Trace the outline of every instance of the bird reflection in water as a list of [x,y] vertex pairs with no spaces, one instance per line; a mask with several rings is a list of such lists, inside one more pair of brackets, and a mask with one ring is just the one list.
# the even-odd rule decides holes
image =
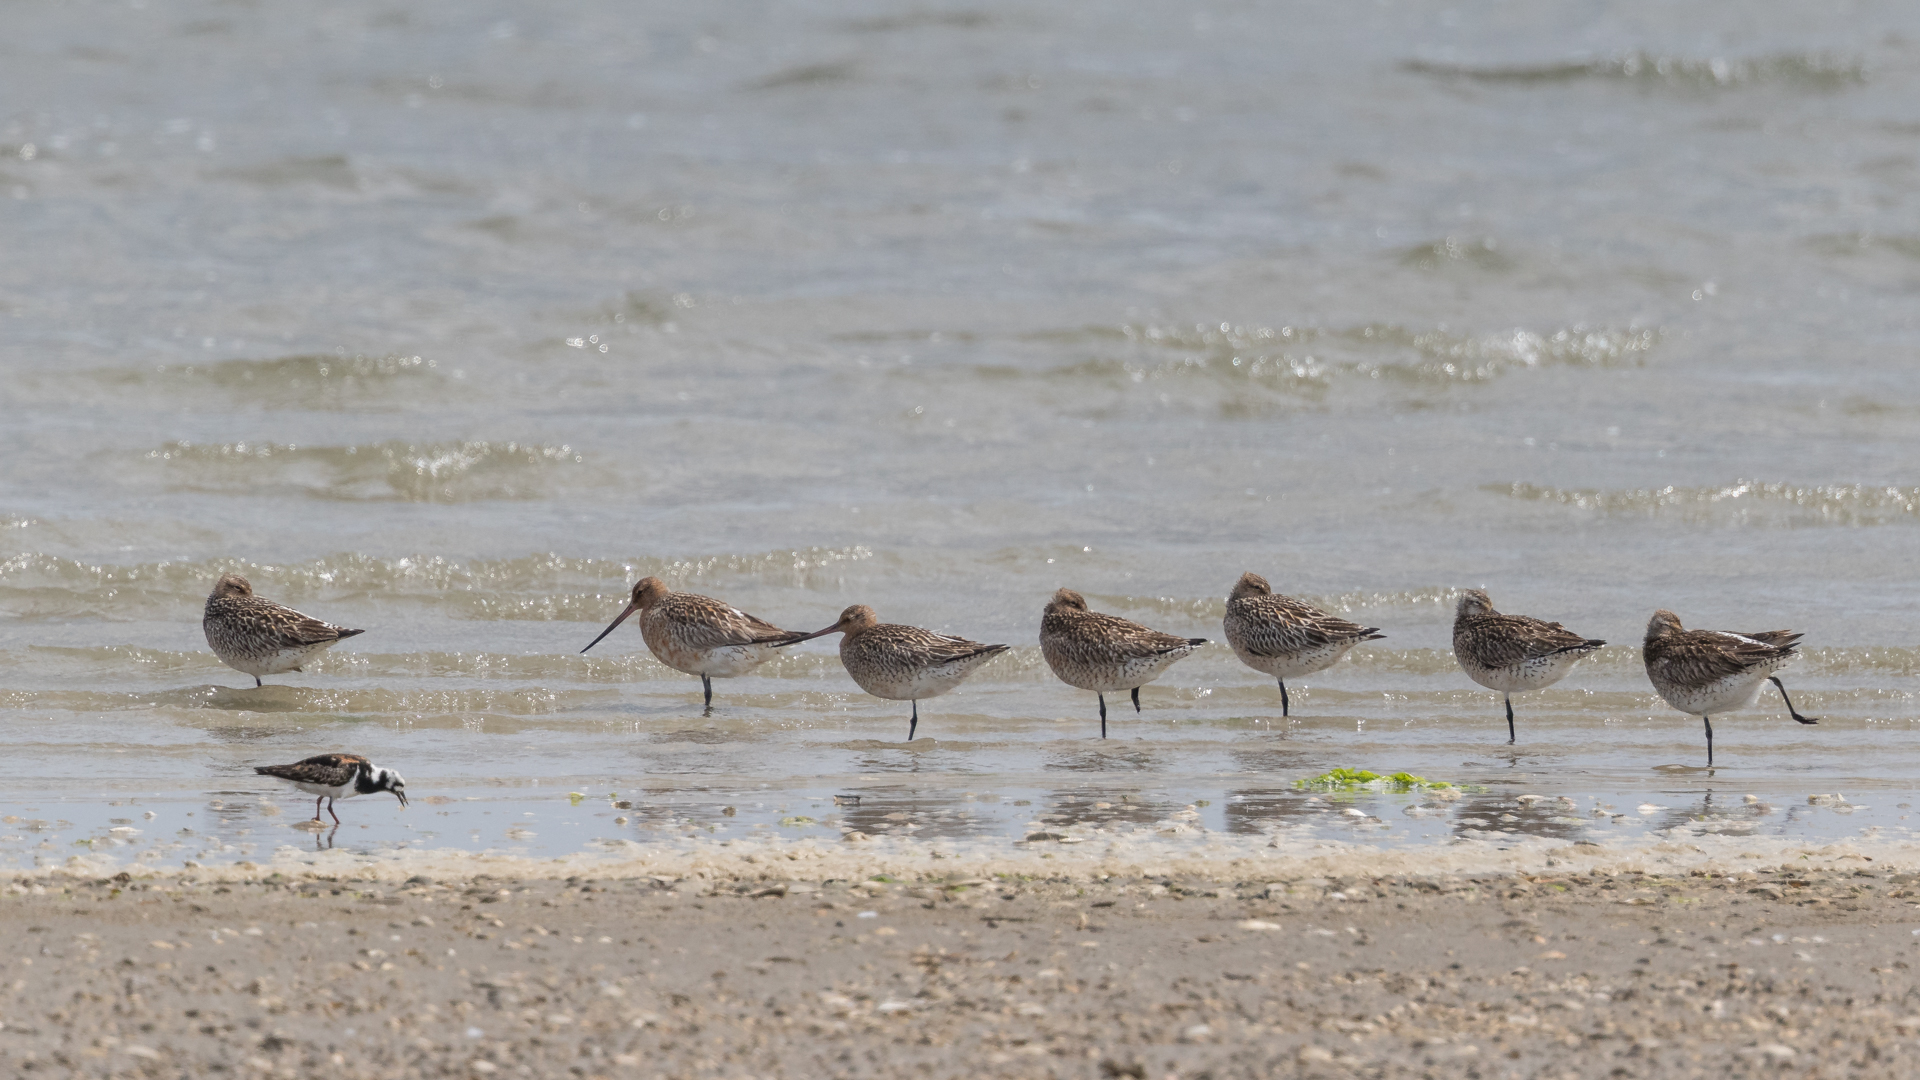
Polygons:
[[[1656,831],[1679,829],[1690,832],[1726,835],[1747,835],[1755,831],[1776,810],[1772,805],[1750,795],[1736,801],[1716,800],[1713,792],[1708,791],[1688,807],[1662,807],[1662,814],[1648,819],[1649,826]],[[1797,808],[1789,808],[1786,821],[1791,821]]]

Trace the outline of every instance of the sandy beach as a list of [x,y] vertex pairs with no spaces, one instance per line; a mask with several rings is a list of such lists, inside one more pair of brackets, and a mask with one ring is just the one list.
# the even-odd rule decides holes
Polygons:
[[949,875],[870,881],[838,862],[825,880],[787,880],[761,870],[551,879],[414,875],[409,879],[237,870],[133,878],[21,877],[0,891],[9,944],[0,991],[0,1071],[19,1076],[636,1077],[1046,1076],[1074,1077],[1405,1076],[1904,1076],[1920,1057],[1920,1010],[1911,965],[1920,948],[1920,877],[1864,855],[1832,853],[1748,870],[1634,871],[1614,865],[1530,873],[1320,876],[1253,882],[1189,872]]

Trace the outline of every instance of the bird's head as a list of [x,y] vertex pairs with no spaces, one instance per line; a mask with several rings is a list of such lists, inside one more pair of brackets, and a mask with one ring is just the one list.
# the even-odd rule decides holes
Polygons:
[[1659,609],[1651,617],[1646,631],[1645,640],[1650,642],[1683,632],[1683,628],[1680,620],[1676,614],[1664,609]]
[[1262,597],[1271,595],[1272,590],[1267,580],[1254,572],[1246,572],[1239,578],[1229,595],[1229,601],[1235,601],[1251,597]]
[[846,608],[832,625],[797,639],[794,643],[824,636],[838,632],[843,632],[852,635],[878,625],[877,613],[871,607],[863,604],[855,604]]
[[1456,611],[1456,619],[1495,613],[1489,595],[1482,589],[1469,589],[1462,592],[1457,602]]
[[1082,595],[1070,589],[1062,587],[1054,593],[1045,609],[1045,614],[1050,615],[1060,612],[1071,611],[1085,612],[1089,610],[1086,601]]

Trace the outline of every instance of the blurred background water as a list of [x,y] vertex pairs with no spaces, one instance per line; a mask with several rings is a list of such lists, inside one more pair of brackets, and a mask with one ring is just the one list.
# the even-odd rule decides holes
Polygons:
[[[1916,542],[1920,497],[1920,10],[1907,3],[1081,4],[982,3],[638,4],[87,2],[9,6],[0,55],[0,772],[9,819],[0,860],[49,860],[133,811],[287,806],[245,827],[277,844],[302,802],[255,783],[246,765],[350,748],[402,769],[416,797],[445,793],[438,843],[513,847],[493,817],[544,814],[572,788],[711,815],[757,791],[766,826],[833,793],[866,791],[902,831],[987,804],[976,832],[1015,837],[1096,801],[1214,832],[1269,828],[1305,805],[1293,781],[1349,764],[1480,784],[1499,804],[1375,831],[1410,842],[1528,827],[1524,793],[1574,797],[1569,837],[1623,829],[1599,804],[1667,828],[1718,827],[1710,803],[1863,791],[1874,812],[1758,815],[1746,827],[1816,836],[1900,829],[1914,774]],[[698,682],[657,665],[631,630],[577,656],[646,572],[806,631],[858,601],[895,620],[1016,646],[952,696],[924,703],[921,741],[904,747],[905,709],[858,693],[824,640],[717,690],[717,716],[698,717]],[[1270,683],[1217,646],[1179,664],[1099,743],[1092,700],[1052,680],[1034,645],[1041,605],[1060,584],[1157,628],[1218,639],[1225,590],[1244,569],[1389,634],[1294,691],[1289,722]],[[1806,654],[1785,676],[1817,728],[1789,723],[1775,696],[1723,724],[1711,777],[1698,727],[1653,697],[1636,646],[1655,606],[1704,628],[1804,630]],[[1506,748],[1497,697],[1468,683],[1447,652],[1454,589],[1614,642],[1554,689],[1518,700],[1520,745]],[[211,658],[198,627],[202,598],[232,568],[270,597],[369,632],[262,691]],[[366,844],[417,843],[421,821],[368,799],[344,806]],[[520,846],[560,851],[621,829],[606,808]]]

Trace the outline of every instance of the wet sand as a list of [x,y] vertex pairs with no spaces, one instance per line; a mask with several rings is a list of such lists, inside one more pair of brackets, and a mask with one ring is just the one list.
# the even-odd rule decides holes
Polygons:
[[1911,966],[1920,950],[1920,875],[1852,855],[1744,871],[1634,872],[1611,867],[1548,873],[1230,880],[1191,873],[946,876],[907,881],[777,880],[770,874],[551,879],[285,876],[22,877],[0,889],[8,943],[0,989],[0,1073],[19,1076],[594,1077],[1060,1076],[1064,1077],[1463,1076],[1911,1075],[1920,1059],[1920,1001]]

